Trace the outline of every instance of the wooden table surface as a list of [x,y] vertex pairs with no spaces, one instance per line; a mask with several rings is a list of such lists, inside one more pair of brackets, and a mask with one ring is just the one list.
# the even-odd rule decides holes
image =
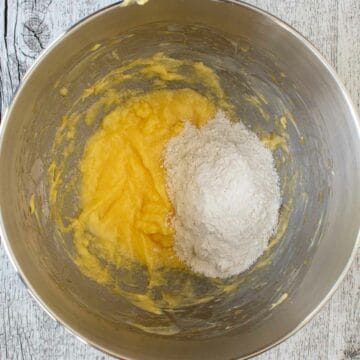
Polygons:
[[[70,26],[85,16],[115,1],[109,0],[0,0],[0,81],[1,113],[3,113],[26,70],[48,44]],[[3,249],[0,245],[0,360],[17,359],[84,359],[89,360],[109,358],[105,355],[79,341],[46,315],[30,296],[16,274],[5,254]],[[336,70],[349,91],[356,106],[360,108],[360,0],[249,0],[248,2],[272,13],[289,23],[314,43]],[[326,359],[360,359],[360,251],[357,256],[347,276],[331,300],[312,321],[296,334],[280,345],[256,358],[257,360]]]

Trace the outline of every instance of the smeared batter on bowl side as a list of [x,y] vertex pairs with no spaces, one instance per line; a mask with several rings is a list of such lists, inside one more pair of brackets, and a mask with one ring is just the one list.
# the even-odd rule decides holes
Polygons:
[[[128,300],[138,308],[154,314],[162,314],[163,310],[208,302],[237,288],[244,279],[219,280],[206,278],[188,271],[176,257],[173,248],[173,230],[168,221],[172,208],[165,190],[164,171],[161,164],[161,153],[165,143],[182,129],[184,119],[198,126],[205,124],[219,108],[231,116],[232,108],[227,102],[218,77],[214,71],[201,62],[173,58],[161,53],[157,53],[152,56],[121,63],[118,67],[88,86],[61,119],[53,144],[53,159],[48,167],[49,189],[49,201],[53,218],[66,251],[84,275]],[[270,243],[270,247],[280,239],[289,217],[289,208],[285,207],[280,216],[279,232]],[[179,330],[173,325],[162,329],[149,327],[134,322],[130,324],[149,332],[164,333],[175,333]],[[84,148],[78,148],[79,140],[85,131],[91,132]],[[256,266],[263,267],[270,261],[267,254]],[[71,95],[71,84],[60,84],[66,88]],[[71,247],[65,238],[71,239]],[[74,156],[76,167],[72,166]]]

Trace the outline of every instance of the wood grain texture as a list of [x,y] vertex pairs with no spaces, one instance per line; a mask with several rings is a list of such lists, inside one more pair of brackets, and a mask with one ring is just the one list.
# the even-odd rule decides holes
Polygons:
[[[0,0],[0,81],[1,115],[9,103],[18,85],[26,70],[49,43],[71,25],[83,17],[115,1],[111,0]],[[17,276],[3,250],[0,246],[0,359],[84,359],[88,360],[107,359],[108,357],[82,343],[66,331],[44,313],[30,296]],[[338,72],[359,110],[360,107],[360,0],[248,0],[248,2],[272,13],[289,23],[309,39],[322,53]],[[314,359],[360,360],[360,251],[345,279],[331,300],[310,323],[289,339],[280,345],[256,358],[258,360],[310,360]]]

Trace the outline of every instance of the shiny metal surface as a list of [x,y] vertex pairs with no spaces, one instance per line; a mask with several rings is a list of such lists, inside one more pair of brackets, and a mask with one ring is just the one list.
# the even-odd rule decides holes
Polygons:
[[[317,52],[295,32],[276,19],[247,5],[239,5],[231,2],[150,0],[145,6],[111,7],[87,19],[67,33],[46,52],[28,74],[3,121],[1,136],[0,172],[8,175],[1,180],[0,192],[1,220],[5,244],[14,265],[35,297],[51,315],[86,341],[111,354],[130,358],[153,359],[207,358],[212,359],[237,358],[256,353],[280,341],[305,323],[328,298],[344,275],[355,252],[359,223],[359,185],[360,181],[359,122],[346,92],[332,71]],[[61,100],[54,89],[55,82],[59,81],[72,84],[72,96],[79,94],[89,81],[100,77],[118,64],[105,55],[116,48],[124,59],[132,59],[161,50],[179,57],[190,57],[200,59],[215,69],[223,81],[222,85],[235,106],[238,116],[249,126],[257,130],[275,131],[273,119],[286,110],[291,112],[296,120],[296,127],[289,123],[289,159],[279,169],[283,184],[294,175],[296,181],[292,193],[283,188],[284,196],[292,198],[293,203],[289,226],[281,240],[272,250],[270,260],[252,274],[233,294],[219,298],[217,302],[185,309],[168,316],[180,326],[180,333],[170,336],[145,333],[128,325],[136,316],[155,324],[170,321],[164,317],[147,319],[149,315],[139,312],[126,302],[87,280],[67,258],[57,238],[57,233],[48,215],[46,169],[53,155],[50,149],[56,127],[62,114],[73,98]],[[244,100],[244,96],[251,96],[260,91],[268,101],[263,107],[269,115],[269,121],[263,118],[256,107]],[[29,198],[33,192],[40,199],[41,215],[39,221],[28,212]],[[95,43],[103,43],[104,53],[96,58],[88,51]],[[285,154],[280,151],[274,155],[279,159]],[[300,143],[298,131],[306,142]],[[281,302],[284,293],[289,297]]]

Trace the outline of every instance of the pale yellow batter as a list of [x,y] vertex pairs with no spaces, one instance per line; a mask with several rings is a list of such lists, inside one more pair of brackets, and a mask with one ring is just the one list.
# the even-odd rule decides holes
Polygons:
[[165,267],[182,267],[173,250],[173,231],[168,220],[171,215],[172,207],[167,195],[162,164],[162,154],[165,143],[182,129],[184,119],[188,119],[198,126],[203,124],[215,113],[215,106],[204,96],[190,89],[160,90],[132,98],[127,103],[111,112],[103,119],[100,129],[89,139],[80,165],[81,175],[80,201],[82,210],[78,218],[73,221],[74,239],[78,255],[75,262],[90,276],[101,282],[109,282],[110,275],[106,267],[102,266],[99,257],[118,267],[125,266],[134,262],[138,262],[145,266],[150,272]]

